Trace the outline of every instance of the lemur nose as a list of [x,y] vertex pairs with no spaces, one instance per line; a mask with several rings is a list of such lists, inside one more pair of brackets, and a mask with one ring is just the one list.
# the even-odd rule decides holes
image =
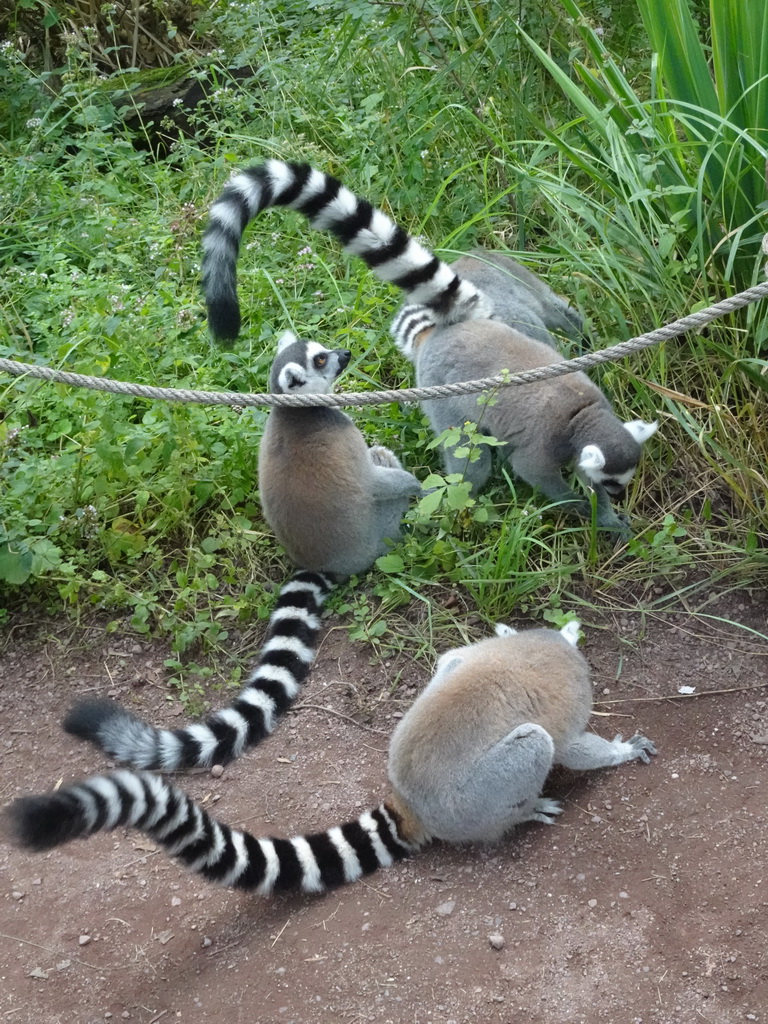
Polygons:
[[351,356],[351,350],[341,349],[337,351],[339,362],[341,369],[345,369],[350,360]]

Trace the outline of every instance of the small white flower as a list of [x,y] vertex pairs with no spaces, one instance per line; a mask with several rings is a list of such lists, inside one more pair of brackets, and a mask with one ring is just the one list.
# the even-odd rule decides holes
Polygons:
[[36,128],[42,126],[42,119],[38,117],[29,118],[26,122],[26,128]]

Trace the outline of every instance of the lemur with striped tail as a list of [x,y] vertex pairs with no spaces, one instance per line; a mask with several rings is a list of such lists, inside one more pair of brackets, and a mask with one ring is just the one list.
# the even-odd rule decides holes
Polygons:
[[[576,514],[590,519],[592,505],[568,484],[563,472],[572,465],[583,482],[596,493],[598,527],[627,536],[630,532],[627,519],[612,509],[611,498],[621,499],[640,462],[642,444],[656,432],[658,424],[635,420],[621,422],[600,388],[583,373],[579,372],[510,388],[500,388],[491,401],[480,404],[478,395],[459,395],[420,403],[436,435],[469,422],[479,424],[483,432],[505,443],[498,451],[515,475]],[[572,333],[582,325],[579,315],[537,277],[502,254],[476,252],[453,263],[452,268],[483,290],[494,308],[491,317],[443,325],[426,304],[407,303],[397,315],[390,330],[398,347],[414,363],[418,387],[449,384],[535,369],[562,361],[549,330]],[[471,482],[474,493],[485,485],[492,472],[492,448],[478,444],[479,456],[473,463],[443,448],[442,458],[446,473],[458,473]]]
[[210,220],[203,239],[202,277],[211,331],[218,340],[233,340],[239,333],[241,320],[237,289],[236,268],[241,238],[249,222],[269,206],[284,206],[306,215],[314,229],[331,232],[341,243],[346,252],[361,257],[379,278],[405,291],[409,302],[425,305],[440,325],[487,316],[492,311],[481,290],[462,278],[367,200],[355,195],[337,179],[306,164],[271,159],[235,174],[210,209]]
[[572,621],[561,630],[535,629],[518,634],[508,626],[496,626],[496,637],[447,652],[438,660],[435,675],[396,728],[391,741],[389,759],[390,795],[376,808],[343,825],[292,839],[258,838],[220,823],[176,788],[153,774],[118,771],[43,795],[16,799],[5,812],[6,828],[19,846],[39,852],[102,830],[124,827],[142,831],[190,870],[214,882],[267,895],[274,891],[322,892],[404,859],[435,839],[453,842],[497,840],[518,823],[533,821],[551,824],[562,809],[559,803],[540,795],[553,763],[584,771],[640,759],[646,763],[656,751],[654,744],[639,733],[626,742],[619,735],[610,742],[587,730],[593,695],[587,663],[576,647],[580,625]]

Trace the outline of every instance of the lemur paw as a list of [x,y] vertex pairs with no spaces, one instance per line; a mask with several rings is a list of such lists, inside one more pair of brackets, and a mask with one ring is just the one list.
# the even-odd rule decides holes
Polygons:
[[560,802],[547,798],[539,798],[534,804],[530,815],[527,820],[537,821],[551,826],[555,823],[554,818],[563,812],[563,808]]
[[401,464],[396,455],[390,450],[383,446],[372,446],[369,450],[372,463],[377,466],[385,468],[398,469],[402,468]]
[[616,518],[606,525],[606,529],[618,535],[620,539],[626,541],[633,536],[630,517],[626,513],[618,512],[614,514]]
[[620,733],[614,739],[614,744],[620,744],[625,750],[628,756],[625,760],[631,760],[638,759],[646,763],[650,763],[650,755],[657,755],[657,749],[655,745],[651,740],[639,733],[637,733],[628,740],[624,742]]
[[632,535],[631,522],[630,518],[624,513],[611,510],[606,512],[598,512],[597,521],[598,528],[605,531],[616,535],[621,539],[625,541],[630,539]]

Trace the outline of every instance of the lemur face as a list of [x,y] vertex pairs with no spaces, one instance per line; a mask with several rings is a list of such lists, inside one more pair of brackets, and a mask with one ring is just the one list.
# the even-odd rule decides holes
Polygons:
[[627,486],[636,471],[640,456],[640,446],[656,432],[658,426],[656,422],[650,423],[638,420],[624,423],[624,428],[636,444],[632,446],[636,451],[635,456],[630,457],[626,451],[619,453],[614,452],[609,465],[609,458],[598,445],[587,445],[582,449],[578,462],[578,470],[589,483],[600,486],[613,498],[619,499],[623,497]]
[[273,390],[279,393],[294,394],[328,393],[332,391],[334,383],[349,363],[351,355],[350,351],[345,349],[329,350],[317,342],[297,340],[291,332],[286,332],[278,343],[278,354],[274,363],[271,377]]

